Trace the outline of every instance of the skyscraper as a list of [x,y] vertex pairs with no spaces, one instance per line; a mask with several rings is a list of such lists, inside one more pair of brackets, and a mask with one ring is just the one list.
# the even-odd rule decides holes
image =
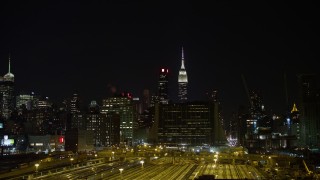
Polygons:
[[89,106],[89,111],[86,115],[86,130],[91,131],[93,132],[94,138],[94,145],[97,146],[105,146],[109,144],[106,142],[107,138],[107,119],[105,115],[104,114],[100,114],[99,109],[99,107],[96,101],[91,101],[90,105]]
[[[133,124],[135,120],[133,119],[136,117],[132,100],[130,93],[123,93],[116,96],[105,99],[102,100],[102,106],[100,110],[101,113],[107,115],[111,113],[112,114],[118,114],[120,119],[120,132],[121,143],[127,142],[125,143],[130,144],[132,143],[133,133]],[[111,116],[109,117],[113,116],[115,115],[109,115]]]
[[168,72],[169,72],[167,68],[161,68],[159,76],[158,87],[158,92],[159,100],[161,104],[168,104],[169,100],[168,91]]
[[177,145],[187,145],[191,146],[206,145],[219,145],[227,143],[223,129],[219,120],[218,113],[219,112],[217,103],[205,102],[189,102],[187,103],[182,103],[163,105],[159,106],[157,111],[155,109],[155,118],[159,118],[155,122],[153,126],[157,129],[156,133],[156,137],[152,137],[153,139],[158,140],[159,143],[176,146]]
[[30,94],[20,94],[16,96],[16,107],[19,111],[19,112],[23,110],[23,108],[28,109],[26,110],[31,110],[35,107],[34,104],[35,104],[34,101],[35,97],[34,99],[34,94],[33,92]]
[[5,118],[6,119],[8,119],[10,115],[14,108],[14,76],[11,72],[10,61],[10,54],[9,56],[8,73],[3,76],[4,77],[0,79],[0,103],[1,107],[0,108],[1,116]]
[[70,102],[70,108],[71,114],[74,114],[72,115],[79,113],[80,113],[80,105],[81,107],[80,102],[79,94],[76,92],[75,93],[74,91],[73,96]]
[[247,124],[248,130],[247,128],[248,133],[253,133],[253,131],[255,131],[257,127],[263,127],[270,126],[265,122],[263,122],[263,118],[265,117],[265,109],[263,104],[262,97],[260,92],[255,90],[256,91],[252,90],[249,95],[250,109],[249,107],[250,119],[247,120]]
[[318,87],[318,76],[315,74],[299,74],[298,77],[299,88],[300,98],[300,107],[301,119],[300,119],[302,126],[302,130],[301,135],[305,145],[311,147],[320,147],[320,120],[319,122],[320,114],[320,93]]
[[181,67],[179,71],[178,80],[178,96],[179,102],[186,102],[187,100],[187,87],[188,81],[187,74],[184,63],[184,55],[183,46],[182,48],[182,54],[181,63]]

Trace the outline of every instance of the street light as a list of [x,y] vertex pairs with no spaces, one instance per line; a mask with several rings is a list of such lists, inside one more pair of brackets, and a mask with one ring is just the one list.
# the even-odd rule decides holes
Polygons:
[[72,162],[74,159],[75,158],[70,158],[71,166],[73,165]]
[[37,163],[35,164],[36,170],[37,173],[38,171],[39,164]]
[[141,161],[140,162],[142,166],[143,169],[144,165],[143,167],[144,161],[143,160]]
[[112,158],[114,161],[114,153],[116,153],[112,151]]
[[119,169],[120,173],[121,179],[124,179],[122,177],[122,173],[124,169],[122,168]]

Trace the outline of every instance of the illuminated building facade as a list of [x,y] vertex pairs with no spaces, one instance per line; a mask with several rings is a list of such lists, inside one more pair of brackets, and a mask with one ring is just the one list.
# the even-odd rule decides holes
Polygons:
[[159,100],[161,104],[168,104],[169,100],[168,91],[168,76],[169,70],[166,68],[161,68],[159,76],[158,87],[158,94]]
[[81,107],[80,101],[79,94],[75,92],[74,94],[73,92],[73,96],[71,100],[70,101],[70,108],[71,114],[75,114],[80,113],[80,105]]
[[301,126],[300,117],[299,119],[300,114],[297,108],[295,103],[294,102],[292,109],[290,113],[290,118],[287,118],[287,124],[289,131],[289,133],[287,134],[295,136],[297,140],[296,140],[294,145],[297,146],[301,147],[303,144],[301,136]]
[[80,109],[81,104],[80,103],[80,98],[78,93],[76,92],[74,92],[71,98],[68,102],[68,106],[67,106],[68,111],[71,115],[71,127],[76,129],[80,129],[82,130],[86,129],[86,120],[85,113],[82,113]]
[[216,103],[201,102],[197,102],[191,103],[183,103],[163,105],[159,106],[159,111],[154,111],[159,113],[158,116],[159,122],[155,125],[158,126],[158,139],[159,143],[170,145],[186,145],[191,146],[204,145],[208,145],[221,144],[226,143],[226,137],[225,135],[218,117],[218,107]]
[[36,133],[42,135],[44,135],[48,133],[49,131],[49,123],[51,122],[53,114],[52,107],[52,102],[50,102],[48,97],[41,97],[37,102],[36,107],[37,107],[36,109],[32,111],[32,115],[31,117],[33,118],[31,122],[35,123],[36,125]]
[[120,116],[118,113],[114,112],[114,113],[111,112],[106,115],[107,120],[106,129],[106,145],[119,145],[120,143]]
[[253,123],[253,130],[259,126],[260,127],[269,127],[269,125],[264,122],[263,119],[265,116],[265,109],[263,104],[262,99],[261,93],[260,93],[256,91],[251,91],[250,96],[251,105],[250,108],[250,112]]
[[107,134],[106,136],[107,129],[106,131],[107,124],[107,120],[105,115],[104,114],[100,114],[98,106],[96,102],[95,101],[91,101],[89,109],[90,109],[89,113],[86,114],[86,129],[87,131],[91,131],[93,132],[94,140],[94,144],[96,147],[99,146],[107,146],[106,139]]
[[101,112],[102,114],[106,114],[107,115],[110,113],[118,113],[120,117],[120,131],[121,143],[125,142],[130,143],[132,143],[133,133],[133,128],[134,118],[137,117],[135,113],[134,108],[132,101],[132,97],[130,93],[123,93],[119,95],[114,97],[111,97],[107,99],[103,99],[102,103]]
[[11,72],[10,61],[10,55],[9,57],[9,62],[8,69],[8,73],[3,76],[3,79],[1,76],[0,81],[0,107],[1,105],[0,110],[1,116],[6,119],[8,119],[10,116],[14,108],[14,76]]
[[272,137],[271,134],[272,123],[270,118],[266,116],[265,110],[262,99],[261,93],[257,91],[251,91],[249,95],[249,100],[250,104],[249,113],[247,116],[242,116],[247,118],[245,120],[246,125],[245,142],[244,141],[245,146],[249,149],[250,152],[255,152],[257,153],[262,151],[261,149],[265,150],[266,148],[270,148],[272,143],[271,142]]
[[34,108],[35,107],[34,98],[34,94],[33,92],[30,94],[21,94],[17,96],[16,97],[16,107],[17,109],[21,109],[23,106],[28,110],[30,110]]
[[178,96],[179,102],[186,102],[187,100],[187,90],[188,80],[187,73],[185,68],[184,59],[184,52],[182,47],[182,52],[181,67],[179,71],[178,80]]

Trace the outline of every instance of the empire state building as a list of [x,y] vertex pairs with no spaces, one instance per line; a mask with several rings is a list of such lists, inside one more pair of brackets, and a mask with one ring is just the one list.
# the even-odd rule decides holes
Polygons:
[[183,46],[182,48],[182,54],[181,63],[181,67],[179,71],[178,80],[178,94],[179,102],[186,102],[187,100],[187,87],[188,81],[187,74],[184,63],[184,55]]

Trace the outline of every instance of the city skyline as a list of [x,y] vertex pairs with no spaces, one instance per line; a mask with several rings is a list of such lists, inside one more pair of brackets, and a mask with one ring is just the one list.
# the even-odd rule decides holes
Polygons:
[[315,57],[317,39],[315,22],[316,10],[312,3],[294,4],[259,2],[252,3],[234,2],[216,2],[212,4],[198,4],[188,1],[175,4],[136,2],[74,3],[66,2],[18,3],[10,1],[3,1],[3,10],[0,15],[3,26],[1,30],[0,67],[1,76],[7,73],[8,57],[11,53],[11,71],[15,76],[16,90],[28,93],[32,91],[59,101],[72,95],[73,90],[77,90],[81,96],[86,98],[87,104],[92,100],[100,100],[108,95],[109,87],[115,87],[119,91],[130,91],[136,97],[142,97],[143,89],[149,89],[156,94],[159,68],[165,67],[169,69],[170,97],[177,99],[178,89],[178,75],[181,64],[181,47],[184,47],[186,69],[188,73],[188,100],[204,100],[206,92],[217,89],[224,112],[236,112],[239,105],[248,105],[247,96],[242,83],[241,74],[246,78],[248,88],[261,90],[266,109],[281,113],[286,109],[285,101],[284,74],[286,73],[290,104],[297,101],[297,74],[302,72],[313,73],[317,72]]

